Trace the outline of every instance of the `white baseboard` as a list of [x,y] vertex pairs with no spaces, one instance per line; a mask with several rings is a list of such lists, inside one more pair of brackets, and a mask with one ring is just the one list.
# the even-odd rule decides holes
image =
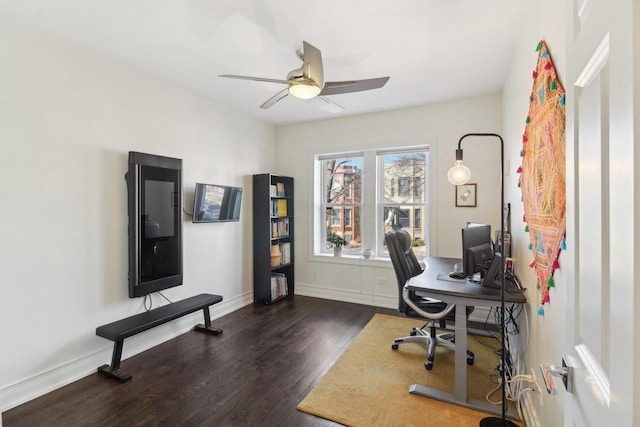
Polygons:
[[334,288],[330,288],[296,283],[295,288],[296,295],[306,296],[346,302],[373,306],[387,308],[397,308],[398,302],[397,297],[391,297],[358,292]]
[[535,391],[529,391],[523,394],[522,401],[522,412],[523,420],[527,427],[540,427],[539,417],[537,413],[536,405],[534,399],[534,395]]
[[[92,353],[45,371],[23,380],[0,389],[0,412],[6,411],[80,379],[88,375],[95,373],[98,367],[111,361],[113,346],[112,342],[104,340],[106,345]],[[202,312],[198,311],[125,340],[122,359],[124,360],[141,352],[158,345],[193,329],[194,324],[202,323]],[[253,293],[252,291],[234,298],[226,299],[210,308],[210,315],[212,320],[221,317],[253,302]]]

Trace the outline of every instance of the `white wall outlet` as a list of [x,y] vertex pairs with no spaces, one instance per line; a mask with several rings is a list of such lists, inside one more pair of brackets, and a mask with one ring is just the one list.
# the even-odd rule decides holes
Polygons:
[[378,277],[376,283],[380,286],[388,286],[389,283],[388,278],[384,277]]

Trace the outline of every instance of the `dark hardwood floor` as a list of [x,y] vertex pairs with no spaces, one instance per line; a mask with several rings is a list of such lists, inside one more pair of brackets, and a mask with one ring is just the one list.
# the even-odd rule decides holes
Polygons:
[[397,315],[394,310],[299,296],[268,306],[248,306],[212,322],[214,326],[225,330],[221,336],[210,336],[192,331],[123,361],[120,369],[133,375],[133,381],[122,384],[96,373],[3,413],[3,427],[22,426],[147,426],[151,425],[186,426],[336,426],[331,422],[297,411],[296,406],[335,362],[376,312]]

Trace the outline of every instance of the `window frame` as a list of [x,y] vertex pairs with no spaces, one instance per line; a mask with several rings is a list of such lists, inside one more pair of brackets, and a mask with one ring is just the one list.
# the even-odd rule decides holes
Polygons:
[[[313,246],[313,255],[318,255],[322,256],[333,255],[333,250],[327,242],[327,235],[326,212],[328,208],[332,208],[332,227],[338,227],[349,228],[348,234],[353,237],[356,232],[353,225],[348,226],[344,224],[345,215],[347,210],[351,210],[352,222],[358,208],[362,214],[362,202],[363,196],[360,194],[360,202],[355,202],[353,193],[354,189],[350,188],[348,193],[344,185],[345,191],[342,197],[343,203],[326,203],[325,173],[324,166],[327,160],[351,158],[360,158],[361,163],[364,163],[363,152],[344,152],[346,153],[322,154],[314,155],[314,168],[315,172],[314,187],[314,223]],[[342,254],[348,257],[356,255],[355,251],[343,246]],[[339,224],[335,223],[333,214],[339,209],[340,211]],[[336,177],[334,183],[338,183],[339,186],[343,186],[343,177]],[[347,237],[347,230],[344,230],[344,237]],[[347,193],[351,201],[347,202]],[[352,187],[353,183],[349,182],[348,186]],[[359,234],[362,235],[362,229]]]
[[[430,164],[433,153],[429,146],[420,146],[405,148],[395,148],[376,150],[377,173],[376,218],[381,218],[384,222],[385,214],[392,207],[397,209],[396,222],[403,226],[399,221],[408,222],[410,228],[417,228],[412,226],[414,218],[410,212],[419,209],[424,212],[430,212],[429,199],[431,189],[426,187],[426,183],[431,181],[430,176],[433,169]],[[414,153],[425,153],[423,176],[425,180],[421,196],[424,200],[419,203],[406,201],[386,202],[384,192],[384,181],[385,173],[384,156],[408,155]],[[402,195],[400,189],[400,179],[407,176],[399,175],[390,179],[390,197],[404,198],[411,199],[415,197],[415,190],[411,188],[414,184],[416,175],[412,175],[408,180],[409,184],[408,194]],[[431,239],[431,224],[429,220],[432,216],[422,215],[423,226],[421,236],[415,236],[415,230],[411,237],[425,242],[424,254],[416,254],[427,257],[432,252]],[[379,258],[388,258],[388,253],[385,252],[384,243],[385,226],[381,224],[376,226],[376,241],[375,256]],[[405,210],[409,212],[407,216],[401,215]],[[394,190],[394,183],[397,183],[398,191]],[[402,174],[403,170],[398,172]]]
[[[421,194],[424,194],[424,199],[420,207],[420,215],[423,219],[422,237],[425,242],[427,253],[437,253],[435,238],[435,206],[428,200],[435,195],[434,179],[435,167],[432,162],[437,158],[436,145],[434,141],[421,140],[414,145],[393,147],[393,144],[387,144],[385,148],[375,148],[363,147],[354,151],[313,150],[310,154],[310,161],[313,162],[311,186],[313,205],[310,211],[310,221],[313,225],[313,232],[309,240],[310,260],[326,262],[365,264],[375,264],[379,262],[390,267],[388,254],[384,250],[384,237],[383,226],[379,217],[380,187],[382,176],[378,170],[383,167],[378,160],[380,154],[425,152],[425,172],[423,177]],[[358,221],[360,221],[361,245],[360,250],[355,253],[347,253],[343,250],[341,257],[333,257],[333,251],[326,246],[326,228],[323,224],[324,216],[322,210],[324,194],[319,185],[323,178],[322,161],[331,158],[347,158],[361,155],[362,161],[360,203],[355,204],[360,210]],[[410,174],[409,191],[410,198],[415,194],[415,177]],[[372,248],[375,257],[363,259],[362,252]],[[398,194],[398,188],[394,188],[394,195]],[[410,215],[409,221],[413,222],[414,218]],[[398,186],[397,178],[393,186]]]

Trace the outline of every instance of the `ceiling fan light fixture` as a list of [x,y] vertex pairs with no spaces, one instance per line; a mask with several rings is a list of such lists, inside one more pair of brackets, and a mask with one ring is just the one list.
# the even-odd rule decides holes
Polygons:
[[297,98],[302,99],[310,99],[316,97],[321,92],[321,88],[314,84],[305,82],[306,83],[293,83],[289,85],[289,93]]

